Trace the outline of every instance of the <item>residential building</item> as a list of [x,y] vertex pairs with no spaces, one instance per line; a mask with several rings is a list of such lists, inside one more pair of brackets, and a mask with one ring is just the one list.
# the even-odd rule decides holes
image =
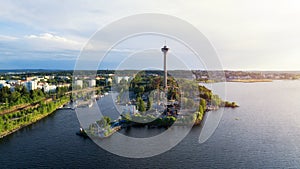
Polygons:
[[138,112],[136,108],[136,105],[126,105],[124,106],[119,106],[119,108],[122,112],[124,114],[129,113],[131,116],[137,113]]
[[56,88],[58,88],[54,85],[45,84],[43,87],[45,93],[46,92],[52,92],[56,91]]
[[96,80],[94,79],[92,79],[88,81],[89,87],[95,87],[96,85]]
[[106,85],[111,84],[112,84],[112,78],[107,78],[106,81]]
[[79,86],[81,89],[83,86],[83,80],[76,80],[74,84],[76,85],[74,86]]
[[0,82],[0,89],[4,87],[12,88],[11,87],[11,85],[6,83],[6,81],[2,80]]
[[119,76],[115,77],[115,80],[118,85],[122,79],[126,80],[127,82],[131,80],[132,78],[133,77],[125,76]]
[[24,85],[28,91],[37,89],[37,82],[35,81],[28,81],[24,83]]

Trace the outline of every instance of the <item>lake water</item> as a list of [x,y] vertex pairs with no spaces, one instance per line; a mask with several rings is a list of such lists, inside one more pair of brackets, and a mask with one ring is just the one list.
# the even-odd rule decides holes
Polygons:
[[[149,158],[141,159],[133,159],[116,156],[100,148],[89,139],[85,139],[75,135],[79,127],[79,123],[76,116],[75,112],[71,110],[60,110],[46,118],[38,122],[0,140],[0,167],[3,168],[58,168],[139,168],[300,168],[300,81],[276,81],[271,83],[226,83],[227,89],[227,100],[235,101],[241,106],[236,109],[229,108],[225,110],[221,121],[215,133],[203,144],[198,144],[198,139],[200,132],[199,128],[193,128],[189,135],[180,143],[175,147],[169,151],[163,154]],[[147,133],[144,128],[131,128],[130,132],[136,132]]]

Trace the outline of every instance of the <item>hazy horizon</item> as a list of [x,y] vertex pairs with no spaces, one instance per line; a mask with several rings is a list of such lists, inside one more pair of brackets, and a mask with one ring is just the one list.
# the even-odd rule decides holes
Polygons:
[[[168,71],[229,71],[236,72],[240,71],[247,72],[295,72],[300,73],[300,70],[237,70],[230,69],[218,70],[213,70],[195,69],[188,70],[176,69],[171,69]],[[35,68],[31,69],[23,68],[20,68],[16,69],[0,69],[0,71],[21,71],[25,70],[34,71],[38,70],[43,71],[74,71],[74,69],[53,69]],[[121,71],[135,71],[140,69],[97,69],[97,71],[101,70],[102,71],[108,70],[109,71],[116,71],[114,70]],[[141,71],[163,71],[163,69],[158,70],[156,69],[146,69]],[[95,70],[84,69],[80,69],[83,71],[93,71]],[[76,70],[79,71],[81,70]]]

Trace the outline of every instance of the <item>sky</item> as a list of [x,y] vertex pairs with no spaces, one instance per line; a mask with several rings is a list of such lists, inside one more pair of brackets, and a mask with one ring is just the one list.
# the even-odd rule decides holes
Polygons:
[[[300,1],[296,0],[201,0],[188,1],[180,0],[163,0],[158,1],[152,0],[116,0],[112,1],[98,0],[28,0],[24,1],[14,0],[1,0],[0,5],[0,69],[73,69],[78,57],[88,41],[97,31],[115,21],[124,17],[144,13],[156,13],[165,14],[177,17],[186,21],[193,25],[206,36],[217,52],[224,70],[300,70]],[[110,68],[115,63],[104,63],[102,68]],[[116,50],[114,55],[125,54]],[[157,45],[163,46],[163,42]]]

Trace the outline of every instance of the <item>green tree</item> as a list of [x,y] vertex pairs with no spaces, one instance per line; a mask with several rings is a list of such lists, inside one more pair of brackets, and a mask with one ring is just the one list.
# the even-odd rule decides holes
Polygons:
[[200,101],[200,105],[201,105],[203,110],[205,111],[207,109],[207,105],[206,100],[201,98]]
[[18,91],[15,91],[11,93],[9,99],[10,103],[13,103],[11,104],[16,105],[17,104],[19,99],[20,99],[21,95]]
[[107,123],[108,124],[112,123],[111,122],[111,118],[107,116],[104,116],[103,118]]
[[147,103],[147,110],[151,110],[152,109],[153,99],[150,97]]
[[137,100],[137,109],[141,112],[145,112],[146,110],[145,106],[145,102],[140,98],[142,97],[138,97]]
[[96,122],[100,127],[105,128],[106,128],[110,126],[111,119],[109,117],[105,116],[102,118],[100,118],[102,119]]
[[0,117],[0,132],[2,132],[4,128],[4,121],[2,117]]

